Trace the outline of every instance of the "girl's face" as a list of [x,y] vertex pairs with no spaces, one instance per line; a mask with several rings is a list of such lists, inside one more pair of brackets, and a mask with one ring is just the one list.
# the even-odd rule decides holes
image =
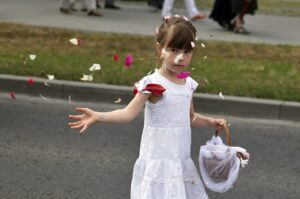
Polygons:
[[193,52],[192,50],[180,49],[173,48],[167,47],[169,48],[163,48],[161,51],[161,56],[163,60],[163,65],[168,71],[173,73],[178,74],[184,71],[190,64],[192,58]]

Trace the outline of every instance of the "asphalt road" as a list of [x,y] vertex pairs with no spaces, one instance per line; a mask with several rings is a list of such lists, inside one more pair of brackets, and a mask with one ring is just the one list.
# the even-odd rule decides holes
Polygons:
[[[0,199],[11,198],[15,199],[54,198],[124,199],[129,198],[131,174],[134,162],[138,155],[139,145],[143,121],[143,114],[139,115],[132,123],[119,125],[109,124],[94,125],[86,134],[81,135],[67,126],[68,120],[67,115],[74,112],[75,106],[86,106],[102,111],[113,110],[122,106],[113,104],[74,102],[23,96],[18,95],[16,100],[11,100],[6,93],[0,95]],[[234,144],[246,148],[251,154],[250,164],[241,173],[235,187],[231,190],[224,194],[217,194],[207,190],[211,199],[294,199],[299,198],[300,192],[299,188],[300,180],[300,123],[285,122],[274,120],[261,120],[226,117],[230,124]],[[193,129],[192,156],[198,168],[197,157],[199,148],[213,133],[211,129]]]

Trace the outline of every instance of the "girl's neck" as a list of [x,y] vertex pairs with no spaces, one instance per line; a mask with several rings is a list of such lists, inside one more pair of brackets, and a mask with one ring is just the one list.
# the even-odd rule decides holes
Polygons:
[[172,72],[165,68],[166,67],[161,66],[158,70],[159,73],[167,79],[172,82],[176,84],[183,84],[181,85],[185,84],[185,79],[181,79],[177,78],[177,76],[178,74]]

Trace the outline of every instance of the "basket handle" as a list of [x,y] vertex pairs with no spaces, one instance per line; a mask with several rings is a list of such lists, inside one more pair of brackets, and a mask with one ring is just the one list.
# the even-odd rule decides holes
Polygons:
[[[226,145],[231,146],[231,137],[230,132],[227,126],[228,125],[225,125],[221,127],[224,129],[226,136]],[[219,134],[219,132],[216,128],[215,135],[216,136],[220,135]]]

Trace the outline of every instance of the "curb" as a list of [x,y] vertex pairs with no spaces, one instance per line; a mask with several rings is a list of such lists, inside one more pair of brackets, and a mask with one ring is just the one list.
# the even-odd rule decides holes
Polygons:
[[[83,101],[109,103],[112,103],[120,97],[122,100],[121,104],[127,104],[133,98],[133,88],[126,86],[118,86],[112,85],[81,82],[58,80],[54,80],[50,81],[46,79],[33,77],[34,84],[30,85],[27,82],[29,78],[24,76],[4,75],[0,74],[0,92],[8,92],[12,91],[17,94],[19,93],[36,96],[42,95],[48,98],[56,98],[68,100],[70,95],[73,101]],[[194,93],[194,106],[197,112],[203,113],[235,116],[239,117],[254,118],[269,119],[293,121],[300,122],[300,103],[283,101],[258,99],[252,98],[229,96],[224,96],[224,100],[216,95]],[[46,81],[50,86],[45,86]]]

